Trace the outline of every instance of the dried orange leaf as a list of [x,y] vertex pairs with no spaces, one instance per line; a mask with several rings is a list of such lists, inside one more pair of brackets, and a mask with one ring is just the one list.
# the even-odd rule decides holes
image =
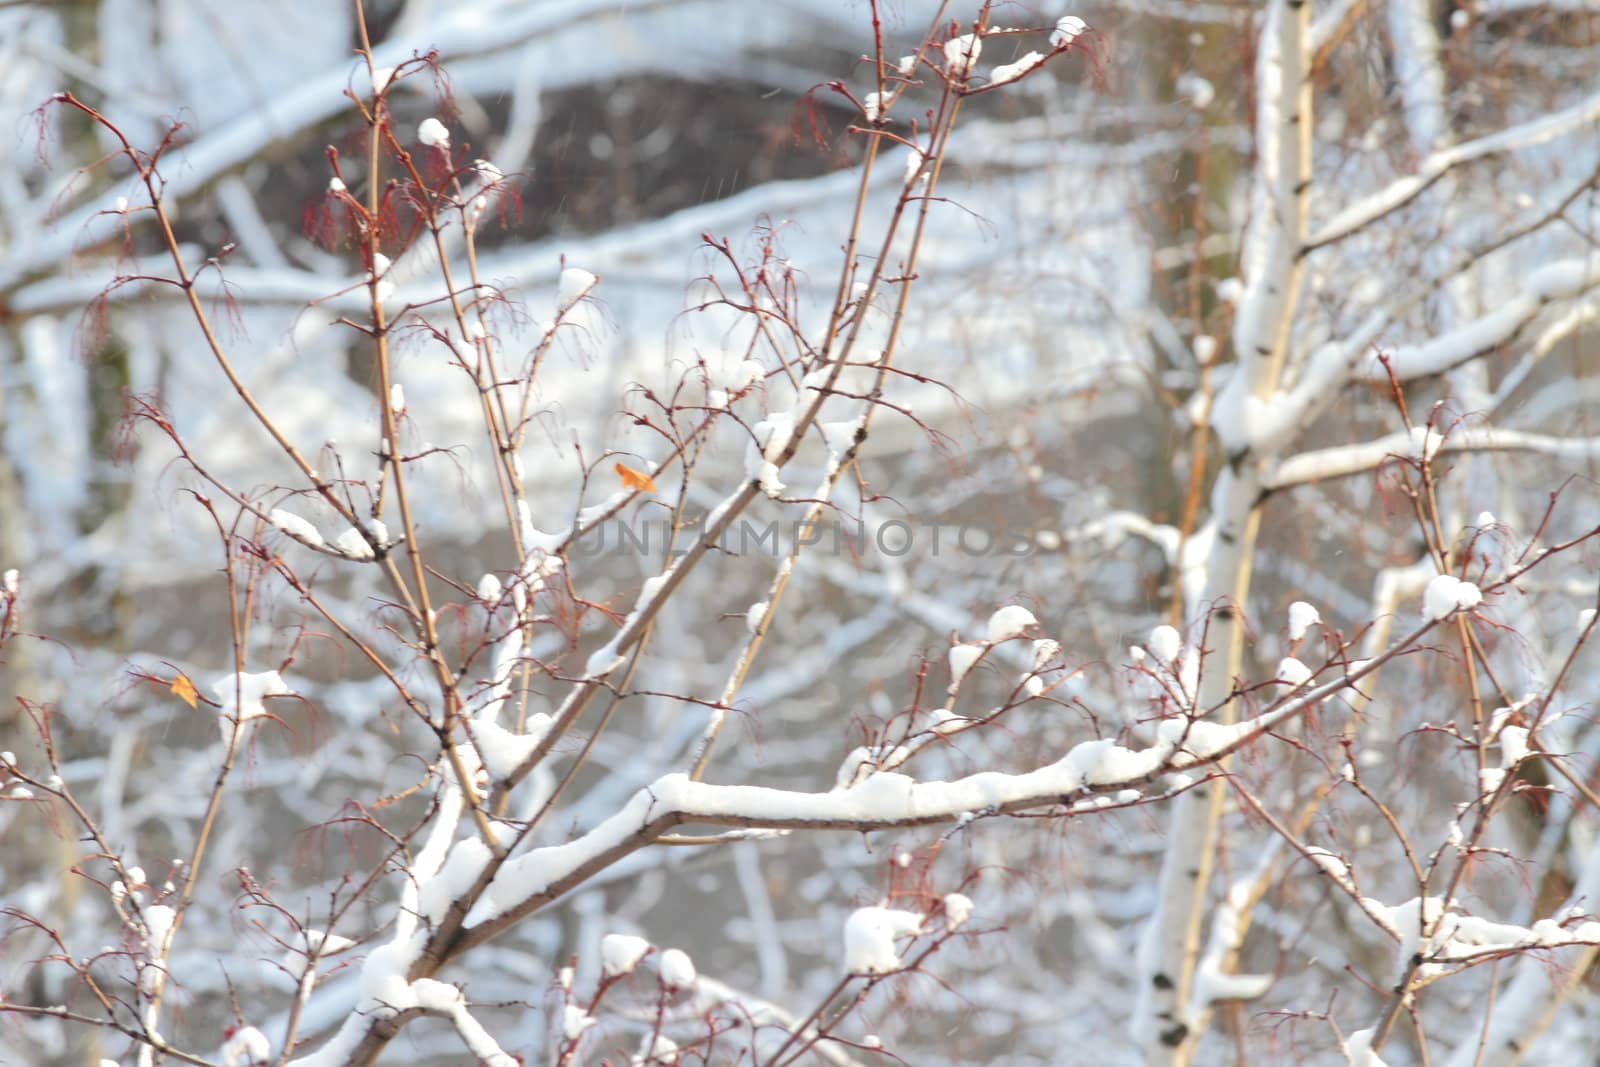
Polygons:
[[170,691],[178,696],[192,708],[197,708],[197,694],[193,683],[185,674],[179,673],[174,679],[171,685]]
[[619,462],[615,465],[614,469],[626,486],[631,489],[646,492],[656,492],[656,486],[652,478],[647,474],[631,468]]

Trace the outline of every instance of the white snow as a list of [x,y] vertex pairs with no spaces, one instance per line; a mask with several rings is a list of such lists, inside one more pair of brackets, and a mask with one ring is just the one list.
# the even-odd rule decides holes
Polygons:
[[974,909],[974,903],[970,898],[960,892],[954,892],[945,895],[943,899],[944,917],[947,931],[954,931],[966,923]]
[[1427,586],[1424,595],[1424,618],[1431,620],[1442,620],[1457,610],[1470,610],[1482,602],[1482,593],[1473,583],[1463,581],[1451,574],[1441,574],[1434,577]]
[[615,641],[606,644],[591,654],[585,664],[585,676],[592,678],[602,677],[621,666],[626,657],[617,649]]
[[582,1007],[576,1004],[566,1004],[563,1010],[562,1031],[564,1036],[570,1041],[575,1041],[589,1028],[594,1025],[596,1021],[592,1016],[588,1015]]
[[417,1009],[449,1018],[475,1061],[487,1067],[516,1067],[523,1061],[506,1053],[482,1025],[469,1012],[463,992],[453,984],[429,978],[419,978],[410,984],[410,992]]
[[1327,850],[1317,846],[1308,846],[1305,851],[1306,855],[1324,872],[1346,887],[1351,887],[1349,867],[1342,858]]
[[[846,789],[881,771],[889,771],[902,765],[912,754],[912,750],[904,745],[895,745],[886,752],[882,746],[862,746],[855,749],[844,759],[836,772],[834,790]],[[950,721],[963,722],[968,720],[953,716]],[[935,732],[940,732],[936,725]]]
[[1069,766],[1082,769],[1084,786],[1100,786],[1138,779],[1152,772],[1159,763],[1163,754],[1159,749],[1136,751],[1119,746],[1106,739],[1078,744],[1068,755]]
[[1078,16],[1069,15],[1059,18],[1049,38],[1050,45],[1054,48],[1060,49],[1071,44],[1089,28],[1086,22]]
[[324,540],[321,534],[308,520],[283,509],[273,509],[268,516],[270,522],[277,529],[304,543],[317,546],[324,545]]
[[1295,601],[1289,607],[1289,636],[1292,641],[1301,641],[1311,626],[1321,623],[1320,613],[1316,607],[1304,601]]
[[1398,905],[1389,906],[1370,898],[1363,898],[1362,908],[1378,922],[1386,924],[1389,931],[1400,937],[1399,956],[1407,960],[1416,953],[1422,945],[1422,928],[1424,923],[1434,929],[1447,906],[1442,898],[1431,896],[1425,899],[1413,897]]
[[952,693],[960,684],[972,667],[983,655],[987,647],[982,644],[961,644],[949,648],[949,662],[951,677],[950,689]]
[[1196,1000],[1206,1003],[1233,1000],[1251,1000],[1263,996],[1271,987],[1275,976],[1268,974],[1236,974],[1203,965],[1197,969],[1195,977],[1196,989],[1194,995]]
[[[590,677],[598,677],[608,674],[626,659],[619,644],[643,612],[647,611],[671,578],[673,571],[670,567],[667,571],[648,579],[643,583],[638,597],[632,610],[611,640],[591,654],[586,663],[586,674]],[[549,557],[541,567],[541,573],[554,573],[560,566],[559,557]]]
[[853,974],[885,974],[901,968],[901,960],[895,946],[896,937],[908,935],[916,936],[922,932],[923,916],[914,912],[876,907],[865,907],[852,913],[845,925],[845,969]]
[[433,979],[419,978],[411,983],[411,991],[418,1007],[424,1011],[453,1014],[454,1010],[464,1004],[464,996],[458,988],[448,983]]
[[314,928],[308,928],[303,931],[307,954],[313,953],[323,958],[340,953],[354,946],[356,942],[345,937]]
[[603,936],[601,944],[601,951],[603,971],[607,976],[619,976],[631,973],[652,947],[649,941],[637,936],[613,933]]
[[1182,751],[1200,760],[1208,759],[1232,745],[1248,734],[1253,727],[1249,721],[1230,724],[1217,723],[1179,716],[1162,720],[1157,727],[1157,736],[1160,743],[1156,751],[1171,752],[1181,743]]
[[1528,736],[1530,731],[1524,727],[1508,725],[1500,729],[1499,738],[1503,767],[1512,768],[1529,754]]
[[1034,615],[1027,609],[1018,605],[1008,605],[1000,608],[991,615],[987,623],[986,638],[990,644],[996,644],[1023,635],[1027,628],[1038,624]]
[[1176,661],[1182,650],[1182,637],[1173,626],[1162,624],[1153,628],[1146,643],[1150,652],[1163,664],[1170,664]]
[[770,604],[764,600],[751,605],[747,611],[745,617],[747,631],[752,634],[756,633],[760,627]]
[[418,140],[426,146],[444,149],[449,147],[450,137],[448,129],[435,117],[430,116],[420,123],[418,129]]
[[1413,454],[1426,461],[1430,461],[1436,457],[1444,442],[1444,435],[1430,425],[1411,427],[1410,434]]
[[[1482,316],[1421,344],[1395,348],[1388,357],[1395,374],[1403,381],[1440,374],[1515,337],[1550,301],[1576,295],[1594,284],[1596,269],[1592,259],[1574,258],[1547,263],[1522,276],[1520,291],[1511,294]],[[1367,380],[1386,382],[1388,372],[1374,355],[1361,366],[1361,373]],[[1331,230],[1341,223],[1338,217],[1327,228]],[[1445,154],[1441,152],[1430,158],[1436,159]]]
[[599,282],[598,276],[588,271],[574,267],[567,267],[561,271],[558,282],[558,307],[564,312],[586,296]]
[[1193,72],[1186,72],[1175,81],[1175,88],[1178,94],[1197,110],[1205,111],[1215,99],[1215,89],[1211,81]]
[[1043,63],[1046,57],[1037,51],[1030,51],[1011,63],[995,66],[991,74],[991,84],[996,85],[1006,84],[1018,80]]
[[1594,623],[1596,615],[1596,609],[1592,608],[1588,608],[1579,612],[1577,629],[1580,636],[1590,628]]
[[763,364],[755,360],[746,359],[741,361],[735,368],[732,376],[728,383],[728,388],[736,392],[741,391],[752,384],[764,379],[766,375],[766,370]]
[[490,161],[481,158],[474,161],[473,169],[480,182],[472,193],[469,203],[469,225],[474,225],[500,193],[505,177],[504,173]]
[[1375,1032],[1372,1028],[1355,1031],[1349,1037],[1346,1044],[1349,1067],[1387,1067],[1386,1062],[1370,1049]]
[[1302,426],[1304,407],[1301,395],[1277,391],[1264,398],[1246,393],[1248,384],[1246,375],[1232,375],[1217,396],[1215,419],[1220,440],[1225,447],[1235,451],[1249,446],[1260,452],[1275,452]]
[[458,841],[451,848],[444,863],[437,873],[423,881],[419,888],[417,910],[436,926],[446,915],[451,904],[465,895],[492,859],[492,853],[480,837],[466,837]]
[[778,466],[771,462],[762,462],[758,467],[757,480],[762,491],[767,497],[777,499],[785,488],[785,484],[780,480],[780,471]]
[[643,1065],[660,1063],[667,1064],[679,1064],[679,1047],[676,1042],[664,1035],[646,1033],[641,1040],[638,1053],[630,1059],[630,1067],[643,1067]]
[[921,174],[926,157],[920,149],[912,148],[907,154],[905,165],[904,184],[910,185],[918,179]]
[[1292,687],[1297,687],[1306,683],[1312,678],[1312,672],[1303,662],[1293,657],[1285,657],[1279,663],[1274,680]]
[[293,695],[277,670],[264,672],[231,674],[212,681],[211,688],[222,706],[219,722],[225,740],[231,735],[233,719],[242,723],[268,715],[263,698]]
[[149,905],[144,908],[142,914],[144,922],[144,942],[152,956],[159,956],[165,953],[165,943],[176,917],[176,912],[172,907],[165,905]]
[[964,80],[973,70],[983,47],[981,38],[974,34],[967,34],[955,37],[946,42],[943,48],[947,72],[950,77],[957,80]]
[[686,989],[694,986],[697,976],[697,971],[690,957],[680,949],[672,948],[664,951],[659,958],[659,969],[662,982],[671,989]]
[[494,780],[503,781],[532,754],[533,750],[541,743],[553,720],[546,713],[532,713],[527,717],[524,733],[519,734],[501,727],[491,719],[484,717],[475,718],[472,725],[473,735],[477,741],[484,768]]
[[865,95],[862,105],[865,117],[868,122],[876,122],[882,113],[882,106],[884,102],[884,94],[877,92],[873,92]]
[[753,429],[757,441],[761,448],[761,456],[769,463],[777,463],[792,438],[795,421],[793,412],[771,412],[767,418],[757,423]]
[[222,1048],[221,1056],[224,1067],[263,1067],[271,1061],[271,1045],[266,1035],[254,1026],[245,1026],[235,1031]]
[[357,944],[351,939],[313,928],[303,930],[304,947],[291,947],[283,957],[283,967],[297,982],[310,965],[311,956],[315,956],[320,960],[343,952]]
[[632,613],[635,614],[651,605],[666,585],[672,572],[670,569],[660,574],[647,578],[642,584],[640,593]]
[[[348,528],[335,539],[334,547],[347,557],[356,560],[369,560],[374,558],[372,547],[358,529],[352,526]],[[374,536],[381,545],[387,545],[389,541],[386,525],[380,520],[373,519],[368,521]]]
[[334,547],[346,556],[353,559],[371,559],[374,555],[371,547],[356,527],[349,527],[335,539]]

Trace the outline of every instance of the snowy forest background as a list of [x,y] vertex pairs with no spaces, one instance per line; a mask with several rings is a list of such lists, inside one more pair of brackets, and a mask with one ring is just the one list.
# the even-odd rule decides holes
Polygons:
[[1600,9],[1590,0],[1129,0],[1078,7],[895,0],[369,0],[100,0],[0,8],[0,573],[0,1063],[1447,1064],[1588,1063],[1600,1039],[1600,782],[1595,609],[1600,602]]

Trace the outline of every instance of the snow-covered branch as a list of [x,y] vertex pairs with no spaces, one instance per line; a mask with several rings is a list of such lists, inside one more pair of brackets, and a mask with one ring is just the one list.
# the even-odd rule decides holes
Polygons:
[[[1228,458],[1212,489],[1208,550],[1198,602],[1209,617],[1192,624],[1206,627],[1216,657],[1201,679],[1197,705],[1214,712],[1223,724],[1235,722],[1234,679],[1241,671],[1245,646],[1243,610],[1250,593],[1251,560],[1259,526],[1260,480],[1265,456],[1256,446],[1260,404],[1277,390],[1286,364],[1303,280],[1304,259],[1299,253],[1308,225],[1312,180],[1312,52],[1309,2],[1272,3],[1261,31],[1256,70],[1256,134],[1259,165],[1251,181],[1250,217],[1242,245],[1241,266],[1245,287],[1233,323],[1234,371],[1211,407],[1210,423]],[[1200,951],[1200,934],[1222,813],[1222,786],[1217,785],[1183,796],[1174,807],[1153,910],[1141,941],[1134,1034],[1151,1065],[1190,1063],[1203,1026],[1188,1014]]]
[[[1580,296],[1600,286],[1600,251],[1587,257],[1555,261],[1530,272],[1517,292],[1480,317],[1425,343],[1398,347],[1381,355],[1402,382],[1440,374],[1515,340],[1551,302]],[[1379,354],[1371,355],[1359,369],[1360,378],[1376,382],[1387,381],[1389,372]]]
[[1285,459],[1274,467],[1265,482],[1269,489],[1279,489],[1371,471],[1392,458],[1419,459],[1424,446],[1428,456],[1488,452],[1527,452],[1567,461],[1586,462],[1600,455],[1600,437],[1571,438],[1484,426],[1458,426],[1446,432],[1428,429],[1429,440],[1421,440],[1417,434],[1395,433],[1372,441],[1305,452]]
[[1597,730],[1581,711],[1599,636],[1590,406],[1600,394],[1584,344],[1599,303],[1595,48],[1563,3],[1435,6],[1421,0],[1121,1],[1115,26],[1061,11],[1036,24],[1002,4],[774,2],[753,20],[746,0],[340,5],[96,0],[70,18],[46,4],[0,14],[1,101],[39,133],[0,167],[1,284],[0,649],[0,838],[18,862],[1,863],[0,1061],[369,1067],[383,1061],[860,1064],[1055,1060],[1081,1047],[1111,1067],[1273,1061],[1288,1031],[1307,1064],[1405,1062],[1408,1040],[1439,1062],[1581,1061],[1596,992],[1551,970],[1593,960]]
[[1595,94],[1561,111],[1540,117],[1517,126],[1436,151],[1425,158],[1415,174],[1395,180],[1380,191],[1342,209],[1310,235],[1301,251],[1302,255],[1346,238],[1403,207],[1454,170],[1466,164],[1497,155],[1537,146],[1593,126],[1600,121],[1600,94]]

